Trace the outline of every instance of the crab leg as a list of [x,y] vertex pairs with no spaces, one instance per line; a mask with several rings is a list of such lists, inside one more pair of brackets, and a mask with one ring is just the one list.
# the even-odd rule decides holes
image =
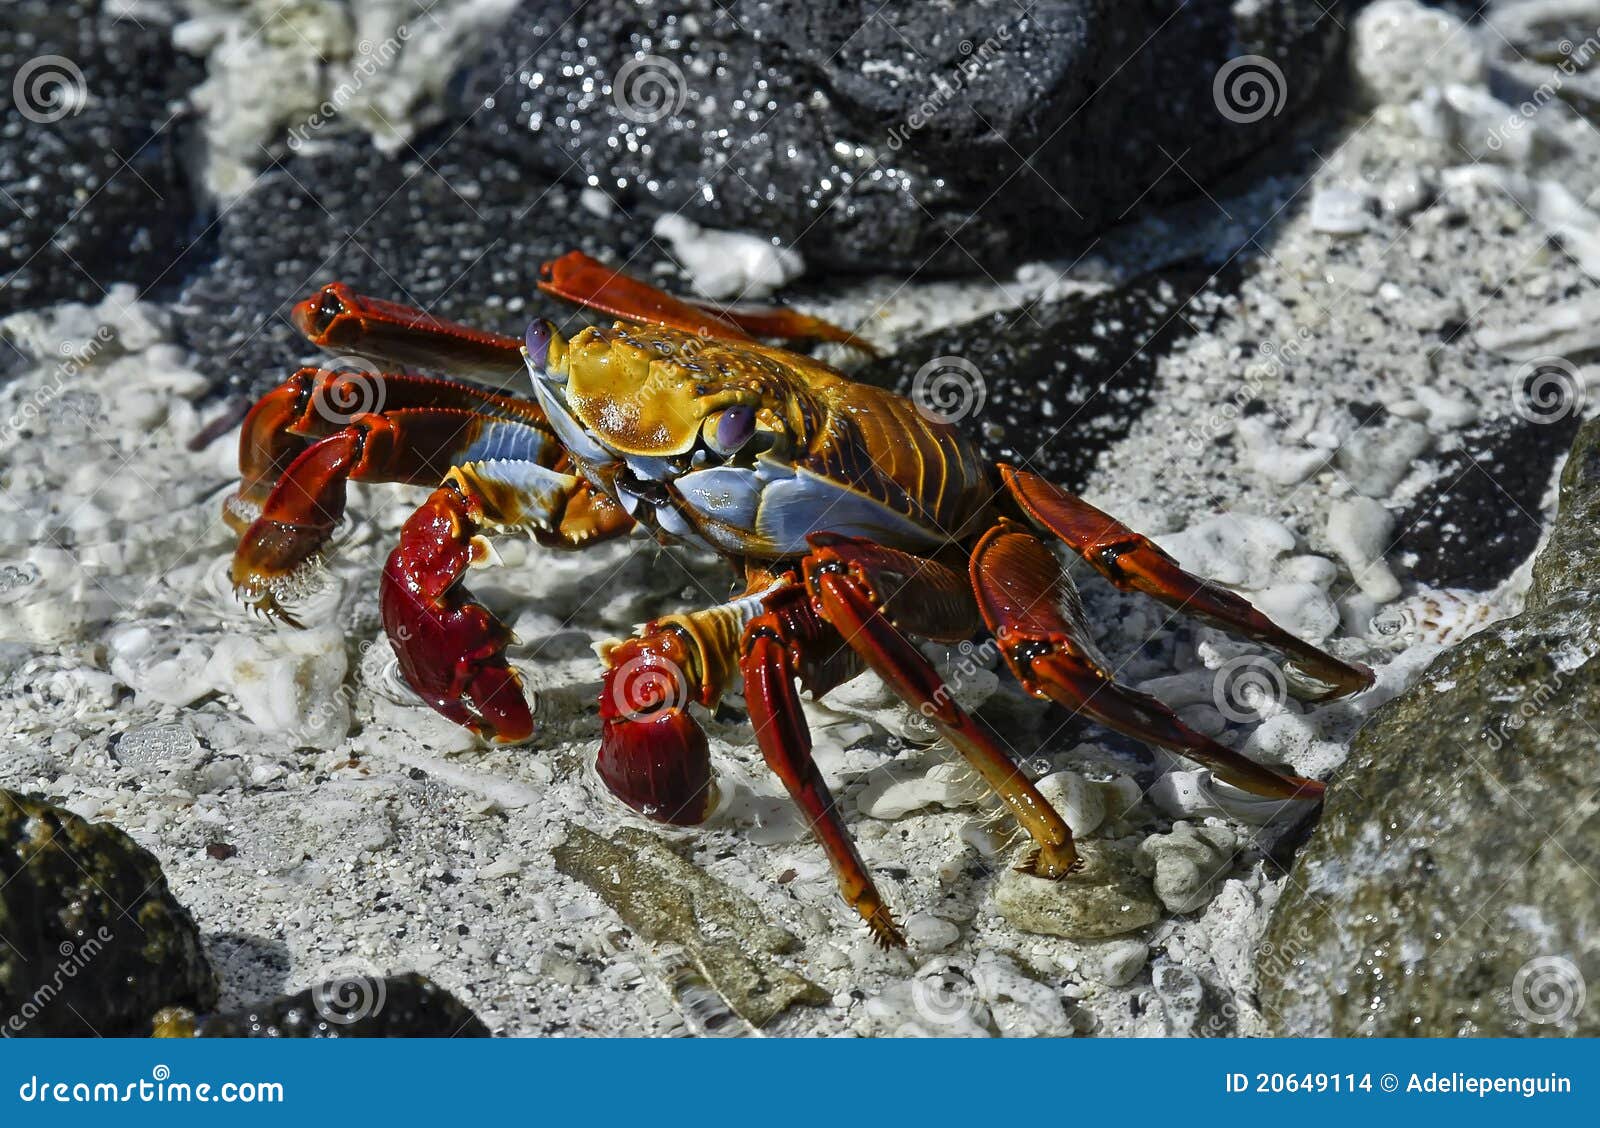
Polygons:
[[1057,880],[1066,876],[1079,864],[1069,829],[1059,814],[1024,775],[987,726],[958,706],[934,667],[888,617],[864,554],[873,546],[861,545],[863,555],[852,555],[842,537],[818,548],[803,561],[806,586],[823,617],[842,634],[849,644],[906,703],[922,711],[1001,798],[1038,847],[1020,869]]
[[1345,663],[1281,629],[1242,598],[1185,571],[1154,543],[1091,505],[1034,474],[1002,464],[998,466],[1010,494],[1033,523],[1054,534],[1119,588],[1142,591],[1181,611],[1279,650],[1288,657],[1291,669],[1312,684],[1313,701],[1344,696],[1370,688],[1374,675],[1364,665]]
[[358,294],[345,284],[336,282],[325,286],[292,309],[291,321],[313,343],[332,352],[346,352],[401,366],[452,372],[455,376],[481,379],[500,386],[520,384],[524,372],[520,339],[455,323],[410,306]]
[[505,457],[533,462],[558,460],[563,452],[550,433],[527,421],[495,418],[460,409],[433,407],[360,414],[339,430],[310,444],[285,468],[236,548],[232,573],[234,584],[267,612],[279,611],[273,590],[292,589],[307,566],[317,561],[345,511],[347,481],[429,484],[439,482],[451,465],[477,457]]
[[740,665],[744,676],[746,704],[764,760],[783,783],[828,856],[843,897],[867,923],[877,943],[884,948],[905,947],[905,940],[875,885],[839,813],[836,804],[812,756],[812,745],[795,681],[806,676],[809,652],[832,647],[822,639],[833,634],[800,599],[793,599],[789,606],[766,613],[749,622],[745,632]]
[[1090,642],[1076,593],[1056,557],[1038,537],[1006,521],[981,537],[971,559],[970,575],[985,622],[999,639],[1005,659],[1027,692],[1084,714],[1110,728],[1180,754],[1210,767],[1219,778],[1259,795],[1278,798],[1315,800],[1323,794],[1322,783],[1272,771],[1188,727],[1160,701],[1116,684]]
[[871,355],[877,355],[875,348],[849,331],[818,318],[779,306],[724,306],[678,298],[650,284],[609,267],[577,250],[542,265],[539,286],[542,291],[614,316],[678,329],[714,339],[748,341],[755,335],[784,339],[821,339],[848,344]]
[[484,389],[447,380],[405,374],[329,370],[307,366],[256,402],[245,418],[239,439],[241,487],[224,505],[224,518],[240,534],[255,519],[271,490],[289,466],[314,440],[339,432],[359,414],[379,414],[406,409],[439,408],[522,421],[533,426],[543,426],[544,416],[535,403],[496,395]]

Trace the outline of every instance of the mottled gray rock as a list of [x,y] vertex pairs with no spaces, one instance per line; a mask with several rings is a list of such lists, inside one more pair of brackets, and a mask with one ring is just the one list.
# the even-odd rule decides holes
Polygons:
[[173,50],[168,29],[147,14],[142,22],[102,11],[100,0],[9,0],[0,6],[0,74],[4,80],[0,118],[0,313],[69,299],[95,301],[115,282],[173,285],[192,265],[185,256],[201,225],[182,159],[190,128],[174,105],[201,76],[202,67]]
[[1535,566],[1536,584],[1525,613],[1475,634],[1434,661],[1418,684],[1380,709],[1356,737],[1347,766],[1330,786],[1327,810],[1274,913],[1261,965],[1263,1006],[1280,1033],[1345,1035],[1600,1034],[1600,1004],[1587,996],[1600,973],[1600,907],[1592,876],[1600,871],[1600,805],[1595,764],[1600,730],[1600,604],[1590,589],[1597,565],[1595,514],[1600,498],[1596,467],[1600,422],[1584,426],[1568,465],[1555,532]]
[[[1002,0],[943,6],[903,0],[867,5],[840,0],[747,0],[735,8],[708,0],[593,0],[580,6],[529,0],[461,83],[460,99],[474,126],[532,168],[592,184],[646,210],[680,210],[701,223],[773,234],[833,268],[958,271],[1062,247],[1144,205],[1190,194],[1284,132],[1338,54],[1343,25],[1314,0],[1173,5],[1155,0],[1043,0],[1024,9]],[[1260,57],[1258,87],[1231,60]]]
[[553,851],[558,869],[588,886],[645,940],[680,944],[701,973],[734,1012],[759,1028],[796,1003],[821,1004],[829,998],[825,991],[773,959],[773,955],[793,950],[799,942],[791,933],[767,921],[753,901],[710,876],[666,847],[656,836],[629,827],[618,830],[608,839],[577,825],[569,827],[566,842]]
[[1152,924],[1163,915],[1148,881],[1137,873],[1127,851],[1112,842],[1086,841],[1076,843],[1084,868],[1057,882],[1007,869],[1001,874],[995,888],[995,907],[1006,920],[1024,931],[1081,940],[1097,940],[1129,933]]
[[255,1003],[234,1012],[196,1017],[193,1013],[176,1007],[157,1016],[155,1035],[166,1037],[250,1038],[427,1037],[489,1037],[489,1030],[470,1008],[423,975],[411,973],[386,977],[353,976],[330,981],[297,993]]
[[1577,435],[1561,475],[1557,519],[1534,564],[1527,603],[1530,608],[1543,608],[1568,592],[1600,590],[1600,487],[1600,421],[1587,423]]
[[0,1028],[6,1036],[110,1036],[148,1033],[153,1015],[164,1006],[208,1007],[216,1001],[217,986],[192,917],[172,896],[157,860],[113,825],[86,821],[39,798],[0,789]]

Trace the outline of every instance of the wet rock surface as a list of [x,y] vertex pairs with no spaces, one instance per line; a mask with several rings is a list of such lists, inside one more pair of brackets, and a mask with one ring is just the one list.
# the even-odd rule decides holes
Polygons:
[[[685,213],[709,225],[770,233],[835,269],[924,269],[961,272],[1064,246],[1143,205],[1185,196],[1279,134],[1316,90],[1343,38],[1322,4],[1286,0],[1248,5],[1046,0],[1021,12],[1001,0],[953,7],[894,0],[884,6],[761,0],[732,9],[706,0],[658,0],[644,5],[608,0],[571,7],[535,0],[522,6],[459,87],[462,110],[488,139],[542,173],[582,180],[631,204]],[[1246,55],[1264,59],[1253,80],[1234,70],[1224,75],[1223,113],[1213,89],[1219,70]]]
[[209,1007],[217,998],[217,985],[192,916],[173,896],[158,861],[112,824],[89,822],[39,798],[0,789],[0,967],[0,1022],[7,1036],[113,1036],[145,1033],[154,1014],[165,1006]]
[[259,1002],[236,1012],[195,1017],[192,1013],[170,1012],[159,1017],[155,1032],[160,1036],[189,1036],[211,1038],[300,1038],[489,1037],[489,1030],[471,1009],[426,977],[414,973],[384,977],[352,977],[326,982],[297,993]]
[[96,0],[10,0],[0,7],[0,75],[5,76],[5,112],[0,118],[0,313],[66,299],[97,300],[115,281],[171,290],[195,266],[189,243],[201,233],[200,209],[182,164],[189,135],[181,99],[201,75],[201,67],[172,48],[169,29],[157,20],[120,17]]
[[1455,1036],[1600,1033],[1600,1014],[1583,987],[1600,975],[1600,924],[1592,882],[1600,864],[1600,809],[1595,800],[1595,751],[1600,722],[1600,615],[1595,576],[1600,561],[1592,517],[1600,499],[1600,423],[1588,423],[1579,433],[1562,482],[1561,506],[1549,544],[1535,564],[1536,585],[1524,614],[1486,628],[1440,657],[1413,687],[1381,709],[1355,738],[1349,763],[1330,789],[1327,811],[1293,872],[1267,937],[1279,956],[1265,965],[1262,1000],[1283,1034]]

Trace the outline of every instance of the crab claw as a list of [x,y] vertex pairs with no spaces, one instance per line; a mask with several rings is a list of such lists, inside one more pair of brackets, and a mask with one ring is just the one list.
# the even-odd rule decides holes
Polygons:
[[536,728],[519,678],[504,659],[511,637],[511,631],[473,597],[460,580],[469,566],[486,558],[488,543],[477,535],[480,507],[453,480],[436,490],[405,524],[398,545],[386,562],[380,589],[380,611],[404,680],[429,706],[447,718],[496,743],[516,743],[530,739]]
[[705,821],[715,806],[717,795],[707,739],[698,722],[687,712],[692,680],[685,671],[687,657],[674,633],[631,639],[605,650],[606,673],[599,701],[603,735],[595,767],[611,793],[638,812],[660,823],[695,826]]

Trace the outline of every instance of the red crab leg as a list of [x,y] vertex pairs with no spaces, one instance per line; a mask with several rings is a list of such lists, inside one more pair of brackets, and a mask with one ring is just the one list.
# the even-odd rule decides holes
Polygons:
[[1063,878],[1079,865],[1069,829],[1057,811],[1043,798],[984,723],[968,714],[955,701],[934,667],[890,620],[873,594],[873,585],[860,566],[838,550],[836,545],[819,549],[803,561],[806,586],[821,613],[880,677],[908,704],[922,711],[1007,805],[1016,819],[1032,838],[1038,849],[1019,869],[1054,879]]
[[839,813],[836,804],[812,756],[812,743],[796,687],[796,678],[804,676],[807,660],[800,628],[803,622],[814,646],[819,643],[826,628],[806,609],[794,605],[785,610],[769,612],[751,621],[745,632],[741,665],[750,720],[765,761],[787,789],[829,858],[843,897],[867,923],[877,943],[884,948],[905,947],[905,939],[880,895]]
[[535,403],[497,395],[478,387],[435,378],[396,373],[374,373],[306,367],[258,400],[245,417],[239,439],[240,490],[224,504],[224,518],[240,534],[258,514],[270,491],[293,460],[316,439],[338,432],[359,413],[435,407],[519,420],[543,427],[543,414]]
[[1059,538],[1118,587],[1141,591],[1183,612],[1277,649],[1290,658],[1290,667],[1324,688],[1313,699],[1318,700],[1349,695],[1369,688],[1374,680],[1371,670],[1362,665],[1343,662],[1279,628],[1244,599],[1183,570],[1160,547],[1098,509],[1036,475],[1003,464],[998,467],[1012,496],[1031,520]]
[[846,343],[871,355],[877,355],[875,348],[849,331],[818,318],[782,307],[762,306],[724,306],[678,298],[646,282],[610,268],[578,250],[542,265],[539,286],[541,290],[585,307],[630,320],[648,322],[716,339],[746,341],[755,335],[783,339],[820,339]]
[[527,461],[556,460],[564,453],[551,435],[532,424],[450,408],[419,408],[358,415],[346,426],[306,447],[283,472],[236,548],[232,572],[234,584],[267,613],[282,613],[274,589],[293,584],[301,569],[318,558],[344,513],[348,480],[434,484],[476,444],[491,438],[510,455]]
[[483,379],[499,385],[520,382],[523,376],[522,339],[454,323],[407,305],[360,295],[341,282],[326,285],[293,308],[290,319],[310,341],[331,352],[347,352],[401,366],[448,372],[457,377]]
[[1180,754],[1210,767],[1219,778],[1259,795],[1276,798],[1316,800],[1324,793],[1322,783],[1272,771],[1188,727],[1159,700],[1117,685],[1096,658],[1069,582],[1055,556],[1038,537],[1006,522],[984,534],[974,551],[969,572],[985,622],[1000,641],[1005,659],[1027,692],[1084,714],[1110,728]]

